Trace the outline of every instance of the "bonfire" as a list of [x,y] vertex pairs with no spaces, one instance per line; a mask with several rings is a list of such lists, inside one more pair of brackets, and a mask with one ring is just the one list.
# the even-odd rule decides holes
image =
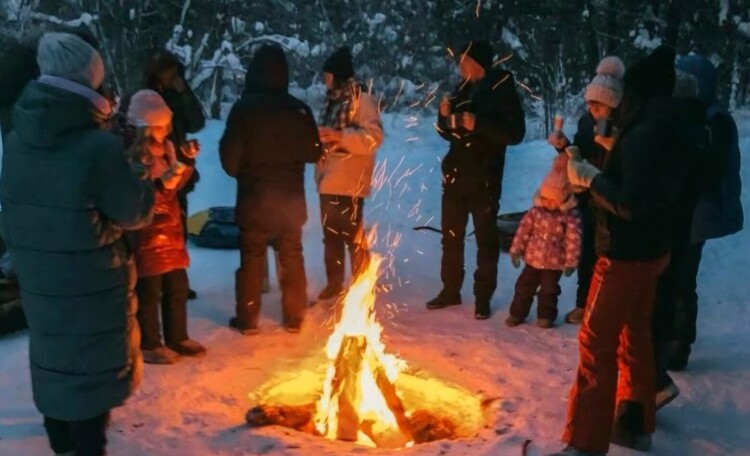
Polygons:
[[[277,383],[265,393],[264,404],[252,408],[245,417],[251,426],[280,425],[307,432],[333,440],[347,441],[371,447],[400,448],[434,440],[468,435],[482,426],[484,419],[478,397],[432,378],[424,378],[406,373],[406,363],[394,355],[386,353],[386,348],[381,338],[383,328],[377,320],[375,311],[376,289],[382,257],[374,253],[367,269],[357,277],[337,306],[341,306],[340,316],[326,345],[327,368],[325,376],[314,391],[303,391],[311,382],[310,373],[297,373],[295,378]],[[317,400],[309,403],[305,393],[314,393]]]

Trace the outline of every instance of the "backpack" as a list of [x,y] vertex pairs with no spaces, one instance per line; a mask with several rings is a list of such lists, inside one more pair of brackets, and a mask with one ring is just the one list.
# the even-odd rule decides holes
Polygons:
[[200,229],[198,233],[189,233],[189,239],[198,246],[216,249],[239,249],[239,243],[240,231],[235,222],[235,207],[215,207],[208,210],[207,217]]

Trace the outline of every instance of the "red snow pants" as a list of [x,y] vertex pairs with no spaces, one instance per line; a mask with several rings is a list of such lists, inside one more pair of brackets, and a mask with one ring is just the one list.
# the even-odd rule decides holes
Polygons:
[[622,261],[600,258],[596,264],[582,326],[579,333],[579,366],[570,395],[566,428],[562,440],[580,451],[607,453],[609,447],[616,402],[629,401],[642,404],[644,412],[643,421],[646,433],[653,433],[655,429],[655,380],[654,357],[651,335],[651,321],[658,278],[667,267],[669,259],[668,255],[653,261]]

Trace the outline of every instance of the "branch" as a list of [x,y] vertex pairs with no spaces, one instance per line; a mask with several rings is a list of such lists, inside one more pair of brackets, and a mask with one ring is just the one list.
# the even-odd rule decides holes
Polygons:
[[185,2],[183,5],[181,14],[180,25],[183,25],[186,15],[189,9],[191,4],[191,0],[185,0]]
[[60,25],[63,25],[71,27],[78,27],[82,25],[90,26],[91,23],[99,20],[98,15],[92,15],[88,13],[83,13],[79,18],[65,21],[55,16],[36,12],[32,12],[28,15],[31,18],[48,22]]

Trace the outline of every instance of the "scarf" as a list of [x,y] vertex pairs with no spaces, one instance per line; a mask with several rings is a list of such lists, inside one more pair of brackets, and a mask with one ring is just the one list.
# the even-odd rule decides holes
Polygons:
[[320,125],[340,130],[342,130],[351,124],[354,116],[358,109],[362,89],[360,85],[354,78],[350,79],[336,88],[329,91],[326,98],[326,103],[320,115]]

